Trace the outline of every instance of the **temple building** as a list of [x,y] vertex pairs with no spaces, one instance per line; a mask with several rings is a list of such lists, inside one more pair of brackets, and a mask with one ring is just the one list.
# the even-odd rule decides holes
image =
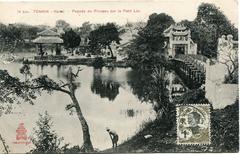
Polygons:
[[166,38],[165,47],[168,57],[173,58],[177,55],[180,54],[191,54],[196,55],[197,53],[197,44],[192,41],[191,37],[191,33],[189,29],[188,29],[184,26],[180,24],[174,24],[176,25],[172,25],[163,32],[163,33]]
[[[47,53],[46,51],[43,51],[43,46],[51,48],[51,49],[53,53],[53,47],[55,47],[56,55],[61,55],[61,51],[60,44],[64,43],[62,42],[64,41],[60,38],[60,34],[57,33],[49,29],[45,30],[37,34],[39,36],[33,40],[31,41],[36,44],[36,49],[39,55],[41,55],[41,57]],[[49,47],[50,46],[52,47]]]

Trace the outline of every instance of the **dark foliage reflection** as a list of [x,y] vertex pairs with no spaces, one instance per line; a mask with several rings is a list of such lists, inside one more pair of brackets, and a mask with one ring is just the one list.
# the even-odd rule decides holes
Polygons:
[[119,93],[119,89],[120,85],[117,81],[114,81],[110,79],[109,80],[105,79],[102,79],[101,74],[101,70],[99,69],[95,69],[93,75],[93,81],[91,85],[91,91],[96,94],[99,95],[100,95],[101,98],[107,98],[111,101],[113,101]]

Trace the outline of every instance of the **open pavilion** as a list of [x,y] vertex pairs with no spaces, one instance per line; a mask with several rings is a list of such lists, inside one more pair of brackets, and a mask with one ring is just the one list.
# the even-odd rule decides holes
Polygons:
[[60,44],[64,43],[62,42],[64,41],[60,38],[60,34],[49,29],[45,30],[37,34],[39,36],[33,40],[31,41],[36,44],[36,48],[38,55],[40,55],[42,58],[46,52],[42,50],[44,45],[49,46],[49,45],[53,47],[55,46],[56,55],[61,55],[61,49]]

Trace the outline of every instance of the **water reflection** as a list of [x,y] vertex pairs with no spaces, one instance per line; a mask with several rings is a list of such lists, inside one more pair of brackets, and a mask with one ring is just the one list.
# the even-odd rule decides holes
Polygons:
[[151,84],[150,82],[152,79],[150,75],[148,74],[151,74],[151,71],[146,71],[142,72],[138,71],[131,71],[130,73],[129,71],[127,75],[130,80],[129,79],[128,84],[131,88],[133,94],[137,96],[139,100],[144,101],[149,101],[149,95],[152,90]]
[[101,98],[107,98],[111,101],[113,101],[119,93],[119,89],[120,85],[116,80],[114,82],[112,76],[113,73],[114,75],[114,70],[109,71],[109,76],[106,80],[102,78],[101,74],[102,72],[102,70],[100,69],[94,69],[93,72],[93,80],[91,84],[91,91],[96,94],[99,95],[100,95]]
[[134,94],[142,101],[146,102],[150,102],[154,103],[155,102],[168,101],[169,94],[169,90],[167,87],[169,84],[169,71],[165,69],[167,68],[162,67],[158,67],[153,70],[139,71],[132,71],[128,73],[128,77],[132,80],[129,80],[128,84],[129,84],[132,90],[133,94]]
[[141,116],[143,112],[142,110],[131,109],[127,109],[125,110],[121,110],[120,113],[121,114],[125,115],[125,117],[132,118],[137,116]]
[[[140,102],[136,96],[132,94],[131,87],[126,83],[135,80],[128,75],[132,70],[129,68],[119,68],[111,70],[104,68],[102,70],[95,70],[91,67],[79,65],[77,66],[71,66],[75,72],[79,66],[83,69],[76,80],[82,84],[76,91],[76,96],[79,101],[83,113],[89,125],[91,137],[94,147],[102,150],[111,147],[111,141],[105,130],[106,126],[113,129],[119,134],[119,144],[134,135],[141,125],[141,124],[149,119],[154,119],[156,115],[152,108],[152,105],[146,102]],[[8,132],[3,134],[6,139],[6,143],[10,146],[12,153],[21,151],[23,153],[30,151],[30,146],[19,146],[13,143],[12,139],[15,139],[16,129],[19,122],[23,121],[30,134],[37,123],[35,123],[38,119],[38,113],[42,113],[47,110],[52,117],[53,117],[54,129],[59,136],[63,136],[66,143],[71,143],[71,145],[82,145],[82,135],[81,126],[75,113],[71,117],[68,111],[65,110],[66,105],[68,105],[70,100],[68,96],[56,91],[50,95],[44,92],[35,100],[34,106],[23,102],[16,107],[13,112],[16,113],[24,113],[22,114],[15,114],[3,116],[0,119],[0,123],[5,124],[0,126],[0,132]],[[52,66],[31,65],[30,68],[34,78],[35,78],[41,75],[47,75],[56,82],[65,81],[65,74],[70,66],[66,65],[50,67]],[[11,75],[21,78],[23,77],[19,70],[22,66],[22,64],[14,63],[7,65],[0,65],[2,69],[8,70]]]
[[[134,70],[130,72],[128,72],[128,77],[130,80],[129,79],[128,83],[131,88],[133,94],[137,96],[140,101],[145,102],[149,102],[153,104],[153,107],[156,112],[160,114],[167,113],[169,109],[172,105],[173,99],[174,99],[180,96],[185,92],[185,88],[182,84],[179,79],[172,70],[166,69],[166,68],[162,66],[158,66],[152,70],[138,71]],[[127,111],[131,113],[133,111]]]
[[140,71],[135,71],[129,72],[128,76],[131,78],[131,82],[128,82],[132,89],[133,94],[134,94],[142,101],[148,102],[152,103],[155,111],[160,114],[164,113],[164,114],[168,112],[168,107],[171,101],[170,96],[168,85],[169,85],[169,70],[165,70],[167,68],[160,66],[153,69],[154,70]]

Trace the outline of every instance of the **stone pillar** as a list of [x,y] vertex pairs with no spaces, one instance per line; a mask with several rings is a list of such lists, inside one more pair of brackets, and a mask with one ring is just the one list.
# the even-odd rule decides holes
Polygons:
[[188,39],[187,43],[188,41],[187,46],[187,54],[191,54],[190,51],[191,51],[190,48],[190,43],[191,33],[189,29],[188,32],[188,36],[186,37],[188,37],[187,41]]
[[38,44],[35,44],[35,49],[38,56],[39,53]]
[[176,51],[175,45],[172,45],[172,51],[171,49],[172,53],[171,52],[173,58],[174,56],[175,58],[176,53],[175,49]]
[[60,49],[58,44],[56,44],[56,55],[61,55],[61,49]]
[[184,51],[185,49],[184,54],[188,54],[188,45],[184,45]]
[[173,58],[173,46],[172,42],[173,40],[173,36],[170,36],[169,39],[169,47],[168,52],[169,56],[172,56]]
[[40,55],[42,59],[44,52],[43,54],[42,44],[39,44]]

